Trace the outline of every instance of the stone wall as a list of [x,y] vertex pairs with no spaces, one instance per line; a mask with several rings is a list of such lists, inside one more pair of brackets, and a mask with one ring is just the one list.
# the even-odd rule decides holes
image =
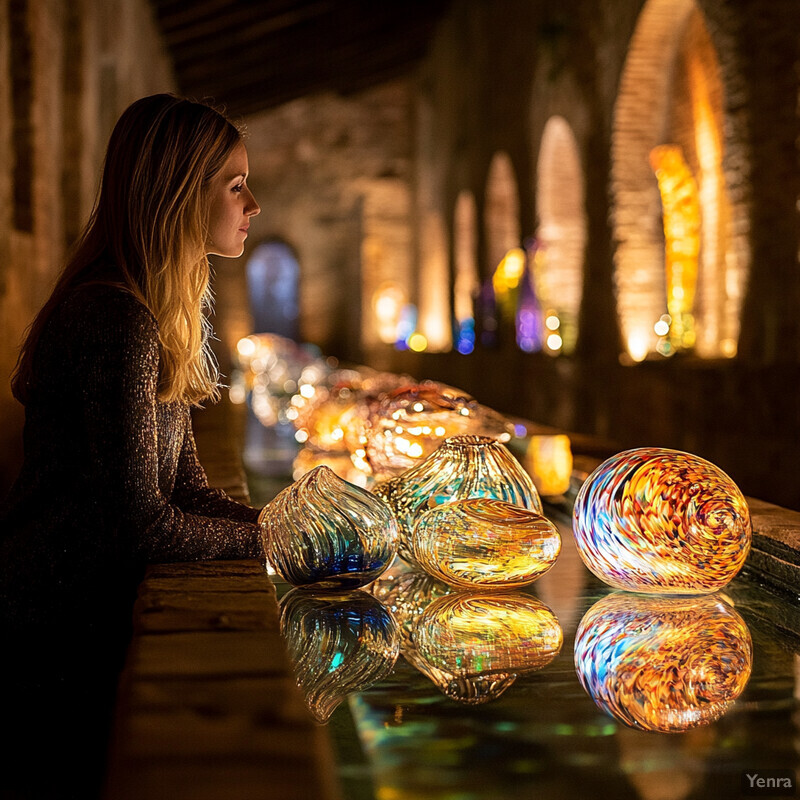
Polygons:
[[9,379],[24,332],[44,300],[62,264],[67,246],[74,240],[89,215],[99,177],[105,144],[115,121],[126,106],[140,96],[176,88],[171,66],[145,0],[0,0],[0,495],[8,488],[20,465],[23,409],[10,395]]

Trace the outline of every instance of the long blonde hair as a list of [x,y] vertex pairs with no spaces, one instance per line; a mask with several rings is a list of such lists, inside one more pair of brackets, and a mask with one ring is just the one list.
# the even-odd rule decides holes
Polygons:
[[158,399],[196,404],[219,395],[217,365],[209,346],[209,326],[205,312],[210,306],[210,269],[206,253],[210,199],[209,185],[242,138],[242,132],[213,107],[167,94],[158,94],[135,101],[122,115],[110,136],[99,195],[91,216],[49,298],[29,328],[12,380],[13,394],[24,404],[29,398],[34,350],[46,321],[71,288],[81,283],[96,282],[116,284],[126,288],[150,310],[158,323],[160,352]]

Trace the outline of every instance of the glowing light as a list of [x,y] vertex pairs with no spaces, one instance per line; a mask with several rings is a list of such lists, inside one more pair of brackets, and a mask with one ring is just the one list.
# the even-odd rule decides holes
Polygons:
[[563,341],[560,335],[555,333],[553,333],[548,336],[546,341],[549,349],[555,351],[560,350],[563,344]]
[[531,476],[538,492],[544,496],[554,496],[563,495],[569,490],[573,467],[573,458],[569,436],[562,434],[553,435],[533,435],[528,445],[523,462],[525,468]]
[[729,338],[727,339],[723,339],[720,343],[720,348],[724,357],[731,358],[735,357],[737,353],[737,344],[735,340]]
[[305,429],[300,429],[295,432],[295,440],[300,443],[305,443],[308,439],[308,433]]
[[246,399],[246,390],[243,384],[239,383],[235,383],[229,389],[229,395],[230,401],[234,404],[239,405],[244,403]]
[[422,352],[426,350],[428,345],[428,339],[422,334],[417,332],[411,335],[408,340],[408,347],[415,352]]
[[627,346],[628,352],[633,361],[640,362],[645,359],[649,350],[649,338],[646,333],[635,331],[628,336]]
[[301,396],[305,398],[309,399],[313,397],[316,391],[315,387],[309,384],[303,384],[299,390]]
[[406,304],[406,297],[401,288],[395,284],[387,283],[380,287],[373,296],[373,306],[378,336],[381,342],[388,343],[394,343],[397,338],[397,331],[402,311]]
[[551,314],[547,316],[545,321],[545,325],[549,330],[554,331],[558,330],[560,326],[560,319],[555,314]]
[[659,320],[654,326],[654,331],[657,335],[661,337],[665,336],[669,333],[670,327],[668,323],[663,320]]
[[246,358],[255,354],[257,347],[256,343],[253,339],[246,337],[239,340],[237,344],[237,352],[242,356]]
[[670,331],[671,344],[675,347],[690,348],[695,343],[694,323],[692,312],[698,272],[701,226],[701,209],[697,183],[684,158],[682,148],[675,144],[657,146],[651,151],[650,160],[657,179],[662,200],[665,241],[665,265],[667,289],[667,306],[673,321]]

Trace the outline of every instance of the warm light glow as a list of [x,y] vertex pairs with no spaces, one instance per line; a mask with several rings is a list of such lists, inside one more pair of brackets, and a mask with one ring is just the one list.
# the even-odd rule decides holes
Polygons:
[[570,440],[567,435],[558,434],[554,435],[533,435],[528,445],[523,463],[524,466],[533,479],[534,483],[541,496],[553,496],[562,495],[569,490],[573,466],[573,459]]
[[731,339],[723,339],[720,343],[720,348],[723,356],[730,358],[736,357],[737,352],[737,344],[735,340]]
[[646,332],[635,331],[628,336],[627,345],[627,349],[630,356],[634,361],[639,362],[643,361],[646,357],[649,350],[649,337]]
[[378,337],[382,343],[393,344],[397,339],[397,333],[401,313],[407,302],[405,294],[400,287],[392,283],[385,283],[373,294],[373,308]]
[[446,228],[440,214],[431,212],[425,216],[421,232],[420,255],[421,260],[418,289],[419,307],[417,329],[426,339],[425,349],[434,352],[445,352],[452,348],[452,340],[448,239]]
[[428,345],[428,339],[422,334],[418,332],[411,335],[408,340],[408,345],[411,350],[415,352],[422,352],[426,350]]
[[658,183],[662,201],[665,242],[665,266],[668,310],[673,322],[669,329],[671,345],[677,349],[694,347],[695,339],[694,320],[692,316],[697,278],[700,247],[701,211],[697,183],[684,158],[680,145],[670,144],[656,147],[651,151],[650,158]]
[[665,336],[669,333],[670,325],[664,320],[659,320],[654,326],[654,331],[657,335],[661,337]]
[[251,337],[246,337],[239,340],[237,344],[237,351],[240,356],[247,358],[255,354],[257,348],[257,344]]
[[551,314],[546,317],[545,324],[549,330],[554,331],[558,330],[560,323],[560,319],[555,315]]
[[547,336],[547,345],[550,350],[556,351],[561,349],[563,343],[561,335],[554,333]]

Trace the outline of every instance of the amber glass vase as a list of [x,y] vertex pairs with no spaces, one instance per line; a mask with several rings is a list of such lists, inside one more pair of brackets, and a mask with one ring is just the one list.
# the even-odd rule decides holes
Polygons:
[[462,588],[505,589],[521,587],[534,581],[553,566],[561,549],[561,538],[555,525],[542,515],[502,501],[485,498],[473,498],[444,504],[428,511],[417,521],[412,534],[412,547],[415,559],[422,568],[435,577],[451,585]]
[[340,478],[328,467],[319,465],[276,496],[262,511],[259,519],[268,560],[284,579],[296,586],[313,586],[319,589],[341,589],[356,588],[370,583],[384,571],[396,554],[397,526],[392,512],[386,503],[369,492]]

